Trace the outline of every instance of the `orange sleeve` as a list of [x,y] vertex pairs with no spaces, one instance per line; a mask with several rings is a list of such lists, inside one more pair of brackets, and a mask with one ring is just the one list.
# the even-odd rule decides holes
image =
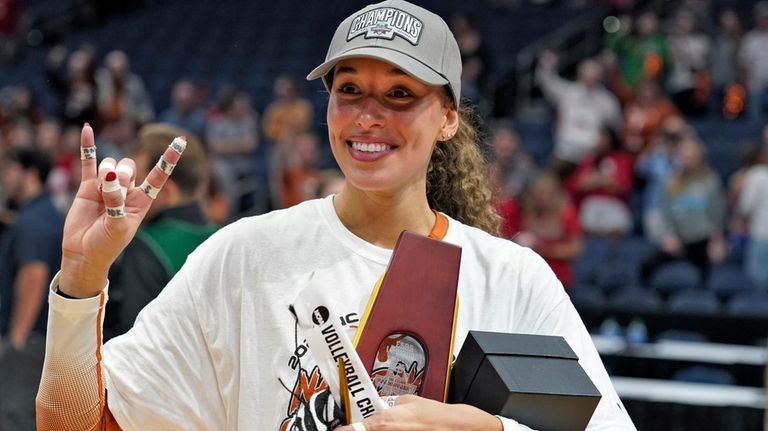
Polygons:
[[101,360],[102,331],[103,311],[107,296],[105,292],[101,292],[98,298],[82,300],[71,300],[65,299],[52,291],[49,295],[50,300],[48,334],[46,342],[46,355],[40,384],[36,400],[36,423],[38,431],[116,431],[121,429],[107,408]]

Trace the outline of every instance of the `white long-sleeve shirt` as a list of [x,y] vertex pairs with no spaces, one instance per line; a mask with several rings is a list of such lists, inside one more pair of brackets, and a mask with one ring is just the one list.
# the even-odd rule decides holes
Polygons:
[[579,163],[584,156],[592,153],[597,146],[602,128],[608,126],[618,130],[622,121],[620,104],[614,95],[602,87],[589,88],[578,82],[567,81],[558,76],[553,69],[545,67],[538,67],[536,74],[537,79],[545,95],[555,106],[558,116],[556,131],[554,153],[557,158],[575,163]]
[[[101,350],[101,370],[93,365],[99,348],[97,334],[106,295],[84,300],[68,300],[52,292],[47,356],[42,387],[80,387],[83,376],[93,381],[93,400],[81,404],[99,409],[96,372],[102,372],[109,409],[122,430],[290,430],[296,422],[311,423],[319,430],[324,430],[336,406],[289,309],[313,271],[313,279],[323,280],[338,300],[335,306],[351,338],[376,281],[385,270],[393,251],[369,244],[346,229],[337,216],[330,198],[306,202],[292,208],[238,221],[219,231],[195,251],[161,294],[140,313],[134,327],[127,334],[108,341]],[[454,351],[458,352],[469,329],[564,336],[579,358],[579,362],[603,395],[588,429],[593,430],[635,429],[614,389],[587,332],[563,288],[544,261],[532,251],[450,219],[444,240],[462,246],[459,286],[460,305]],[[51,376],[53,363],[82,361],[84,356],[89,361],[77,375]],[[62,409],[59,398],[38,395],[38,417]],[[528,429],[513,420],[503,420],[506,430]],[[72,397],[84,392],[74,389]]]

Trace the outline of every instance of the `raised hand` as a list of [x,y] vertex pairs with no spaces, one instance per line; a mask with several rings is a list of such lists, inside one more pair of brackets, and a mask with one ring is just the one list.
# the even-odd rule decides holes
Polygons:
[[105,158],[97,168],[94,132],[87,123],[82,129],[81,140],[81,155],[82,173],[80,186],[66,218],[63,235],[61,273],[58,290],[72,297],[83,298],[97,295],[105,286],[109,267],[132,239],[156,196],[167,180],[186,146],[186,141],[182,138],[175,139],[141,185],[135,186],[135,163],[130,159],[125,158],[116,163],[114,159]]

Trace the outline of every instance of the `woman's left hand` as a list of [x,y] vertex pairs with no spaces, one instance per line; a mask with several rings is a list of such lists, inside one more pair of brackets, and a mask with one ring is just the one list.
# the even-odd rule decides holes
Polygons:
[[[445,431],[452,430],[503,431],[502,423],[499,419],[477,408],[464,404],[446,404],[412,395],[402,395],[397,398],[394,407],[366,419],[362,423],[367,431]],[[338,431],[356,431],[351,424],[336,429]]]

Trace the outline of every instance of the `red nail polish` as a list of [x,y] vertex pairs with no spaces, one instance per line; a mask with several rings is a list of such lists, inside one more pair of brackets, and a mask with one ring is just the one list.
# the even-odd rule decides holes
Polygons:
[[105,180],[108,181],[114,181],[117,177],[116,173],[114,172],[108,172],[105,177]]

